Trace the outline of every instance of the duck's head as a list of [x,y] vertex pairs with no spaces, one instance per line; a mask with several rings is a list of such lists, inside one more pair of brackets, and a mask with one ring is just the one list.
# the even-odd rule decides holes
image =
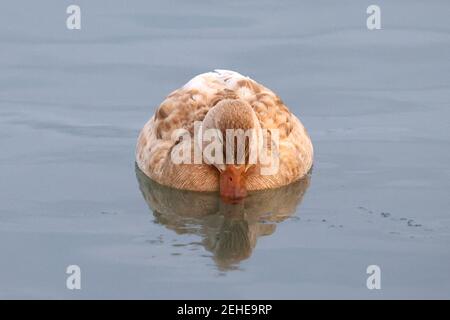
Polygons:
[[[258,143],[261,132],[261,127],[258,119],[252,107],[245,101],[237,99],[224,99],[217,103],[207,114],[204,119],[202,124],[203,136],[203,147],[213,140],[205,141],[205,137],[210,137],[208,130],[219,133],[215,138],[220,140],[220,147],[223,153],[217,157],[215,156],[211,159],[205,159],[206,162],[213,166],[219,171],[220,178],[220,195],[226,202],[237,203],[247,195],[246,182],[248,176],[252,168],[256,162]],[[212,152],[218,152],[218,148]]]

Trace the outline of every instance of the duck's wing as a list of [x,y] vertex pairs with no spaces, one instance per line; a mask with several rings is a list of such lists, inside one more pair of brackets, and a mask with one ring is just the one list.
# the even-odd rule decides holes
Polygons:
[[209,110],[210,106],[207,99],[208,95],[204,90],[182,87],[169,95],[160,105],[154,115],[147,123],[142,130],[139,137],[136,152],[136,160],[139,167],[145,174],[159,183],[168,186],[175,188],[202,191],[214,191],[218,189],[217,173],[214,169],[207,165],[201,164],[181,164],[175,165],[171,160],[171,153],[176,144],[180,143],[180,139],[174,139],[174,131],[178,129],[185,129],[190,134],[193,148],[194,125],[196,121],[202,121]]

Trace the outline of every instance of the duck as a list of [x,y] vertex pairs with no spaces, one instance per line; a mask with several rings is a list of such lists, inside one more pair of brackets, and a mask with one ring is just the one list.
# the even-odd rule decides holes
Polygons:
[[[162,185],[177,189],[202,192],[219,192],[221,198],[233,202],[242,200],[252,191],[278,188],[293,183],[311,172],[313,164],[313,146],[309,135],[299,118],[291,112],[278,95],[268,88],[248,77],[231,70],[218,69],[197,75],[180,88],[172,92],[165,98],[139,133],[136,148],[136,165],[149,178]],[[216,161],[204,156],[205,144],[201,139],[206,131],[213,129],[220,133],[216,138],[222,145],[222,149],[213,149],[211,155],[220,155],[221,150],[232,150],[231,161]],[[243,155],[239,160],[233,148],[226,149],[237,140],[228,138],[226,130],[255,130],[255,137],[260,140],[245,140]],[[271,156],[269,162],[251,161],[249,156],[252,142],[261,140],[263,136],[268,138],[257,145],[266,147]],[[189,159],[200,147],[201,161],[174,161],[174,151],[182,145]],[[267,170],[269,166],[277,170]],[[174,134],[181,131],[182,135]]]

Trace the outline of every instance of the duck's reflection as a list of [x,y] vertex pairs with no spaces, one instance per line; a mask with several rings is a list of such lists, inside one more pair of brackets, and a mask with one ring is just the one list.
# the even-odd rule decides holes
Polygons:
[[136,166],[136,174],[143,197],[154,214],[156,221],[179,234],[195,234],[202,237],[202,245],[209,251],[213,253],[214,260],[220,269],[230,269],[236,267],[240,261],[249,258],[256,244],[258,237],[272,234],[276,228],[276,223],[281,222],[296,212],[297,207],[301,202],[310,182],[310,177],[308,176],[288,186],[276,189],[252,192],[239,204],[227,204],[222,201],[217,193],[204,193],[173,189],[159,184],[150,179]]

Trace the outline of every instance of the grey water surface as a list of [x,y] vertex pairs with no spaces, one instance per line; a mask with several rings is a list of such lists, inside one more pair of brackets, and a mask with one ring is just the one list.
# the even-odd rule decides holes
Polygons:
[[[369,31],[366,26],[366,9],[373,1],[97,1],[77,0],[81,10],[81,30],[66,29],[66,9],[73,1],[3,1],[0,10],[0,298],[263,298],[267,299],[326,298],[450,298],[450,30],[448,1],[376,1],[381,8],[382,29]],[[314,169],[309,179],[280,193],[259,195],[241,208],[223,206],[213,194],[201,199],[155,187],[135,170],[134,149],[138,132],[165,96],[197,74],[218,68],[234,70],[249,76],[277,92],[308,129],[315,147]],[[82,290],[66,289],[66,267],[75,264],[82,269]],[[366,267],[377,264],[381,269],[381,290],[368,290]],[[237,211],[238,218],[226,214]]]

